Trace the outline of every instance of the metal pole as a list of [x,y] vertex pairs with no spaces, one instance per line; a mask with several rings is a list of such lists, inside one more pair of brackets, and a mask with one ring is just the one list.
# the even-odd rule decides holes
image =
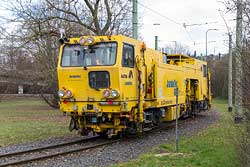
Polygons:
[[177,54],[177,41],[175,41],[175,54]]
[[178,151],[178,145],[179,141],[178,134],[178,87],[176,87],[174,91],[174,93],[176,97],[176,119],[175,117],[176,121],[176,144],[175,149],[177,153]]
[[206,32],[206,48],[205,61],[207,60],[207,34],[210,29],[209,28]]
[[173,46],[175,47],[174,50],[174,54],[177,54],[177,41],[171,41],[174,42],[175,45]]
[[133,0],[133,4],[132,17],[132,25],[133,37],[134,39],[138,39],[138,4],[137,0]]
[[236,54],[235,58],[236,68],[236,74],[235,93],[235,97],[236,115],[235,120],[240,120],[242,117],[242,107],[243,103],[242,98],[243,100],[242,83],[242,73],[243,75],[242,68],[242,55],[241,57],[243,41],[242,32],[242,0],[237,0],[237,16],[236,21],[237,19],[236,30]]
[[229,49],[228,64],[228,111],[231,112],[232,112],[232,34],[229,33],[228,36],[229,34]]
[[[157,36],[158,32],[157,34],[157,28],[155,28],[156,32],[154,33],[156,34],[155,37],[155,50],[158,50],[158,44],[159,40],[158,39],[158,34]],[[161,23],[155,23],[152,25],[157,26],[161,25],[159,24]]]
[[155,36],[155,50],[158,50],[158,36]]
[[229,28],[225,19],[220,10],[218,11],[220,11],[220,15],[222,18],[226,26],[228,32],[229,38],[229,48],[228,63],[228,111],[231,112],[232,112],[232,102],[233,104],[232,99],[232,34],[230,32]]

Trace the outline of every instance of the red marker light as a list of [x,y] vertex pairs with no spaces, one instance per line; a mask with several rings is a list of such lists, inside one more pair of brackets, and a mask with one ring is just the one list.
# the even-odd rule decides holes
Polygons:
[[104,90],[103,92],[103,96],[107,98],[108,97],[110,96],[110,91],[108,90]]
[[67,97],[71,97],[72,96],[72,92],[69,90],[68,89],[65,93],[65,94]]
[[147,93],[151,94],[152,92],[152,87],[148,87],[147,92]]

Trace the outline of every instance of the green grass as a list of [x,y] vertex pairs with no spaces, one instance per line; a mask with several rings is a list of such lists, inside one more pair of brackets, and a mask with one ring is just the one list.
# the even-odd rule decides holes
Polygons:
[[[128,167],[126,166],[135,167],[186,167],[236,167],[240,166],[235,149],[233,142],[236,137],[237,133],[236,129],[232,120],[232,115],[227,112],[227,106],[226,101],[217,99],[213,101],[213,106],[216,110],[220,112],[221,116],[220,120],[206,129],[202,131],[196,135],[190,138],[184,138],[186,137],[180,139],[180,148],[179,152],[183,154],[174,154],[174,143],[160,145],[160,146],[152,150],[150,153],[142,155],[136,160],[126,163],[122,163],[113,166],[116,167]],[[154,155],[159,154],[164,155],[161,153],[168,153],[168,155],[157,157]]]
[[58,110],[53,109],[47,106],[42,100],[29,98],[24,100],[7,100],[0,102],[0,145],[4,146],[12,144],[39,140],[46,139],[49,137],[54,137],[69,134],[67,126],[68,122],[68,117],[62,115],[62,113]]

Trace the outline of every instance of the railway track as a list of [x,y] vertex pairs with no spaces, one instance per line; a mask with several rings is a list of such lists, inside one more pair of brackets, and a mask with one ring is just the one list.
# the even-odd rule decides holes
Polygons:
[[[20,165],[41,160],[49,159],[55,157],[83,151],[96,148],[115,143],[126,139],[128,138],[118,139],[106,140],[97,136],[95,137],[91,137],[84,139],[68,142],[42,147],[35,148],[27,150],[22,151],[12,152],[4,154],[0,154],[0,167],[4,167],[14,165]],[[141,136],[150,134],[149,132],[153,132],[152,131],[156,132],[175,127],[175,122],[171,122],[167,124],[167,125],[160,128],[155,128],[151,130],[145,131],[147,132],[139,136]],[[183,120],[179,122],[179,125],[184,124],[185,122],[193,120],[192,118],[190,119]],[[68,147],[67,149],[63,149],[64,147]],[[136,139],[136,136],[131,137]]]
[[[40,160],[43,160],[59,156],[82,151],[96,148],[115,143],[121,140],[122,139],[110,140],[104,140],[99,138],[101,137],[91,137],[89,138],[75,141],[71,142],[57,144],[44,147],[41,147],[22,151],[14,152],[3,154],[0,155],[0,167],[3,167],[15,165],[21,165]],[[70,148],[63,150],[61,150],[65,147],[73,147],[75,148]],[[35,157],[34,154],[39,154]],[[14,158],[16,160],[11,160]]]

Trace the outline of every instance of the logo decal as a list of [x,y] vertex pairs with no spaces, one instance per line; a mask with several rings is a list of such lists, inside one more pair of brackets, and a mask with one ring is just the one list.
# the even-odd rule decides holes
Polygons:
[[177,81],[175,80],[170,80],[172,81],[167,81],[167,87],[177,87]]

